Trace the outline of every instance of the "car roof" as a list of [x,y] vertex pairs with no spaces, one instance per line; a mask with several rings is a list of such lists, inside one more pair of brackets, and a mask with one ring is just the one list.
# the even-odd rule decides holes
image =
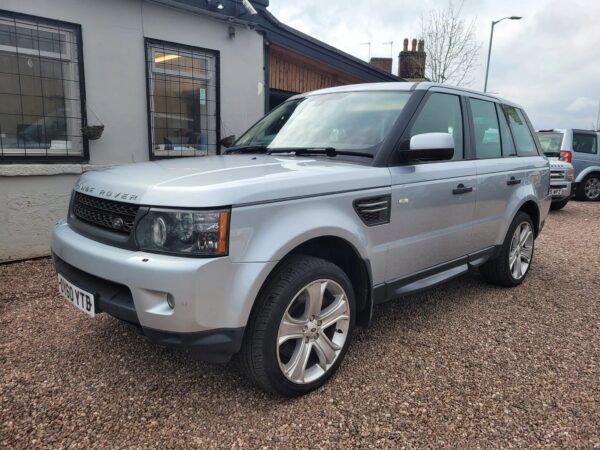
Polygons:
[[428,82],[380,82],[378,83],[369,83],[346,85],[321,89],[305,93],[299,94],[290,98],[292,99],[331,93],[348,92],[358,92],[365,91],[369,92],[386,91],[405,91],[428,90],[432,89],[453,92],[460,94],[470,94],[483,97],[487,97],[491,100],[501,103],[521,108],[518,104],[492,94],[480,92],[475,90],[438,83]]

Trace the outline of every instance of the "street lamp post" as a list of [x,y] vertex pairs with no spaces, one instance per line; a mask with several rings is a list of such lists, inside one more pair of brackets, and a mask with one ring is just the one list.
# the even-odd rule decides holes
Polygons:
[[487,86],[489,70],[491,52],[494,29],[494,26],[502,21],[507,19],[510,20],[519,20],[523,17],[517,16],[508,16],[510,17],[505,17],[496,21],[492,21],[490,38],[488,52],[487,63],[486,68],[484,88],[484,92],[488,91],[487,90]]

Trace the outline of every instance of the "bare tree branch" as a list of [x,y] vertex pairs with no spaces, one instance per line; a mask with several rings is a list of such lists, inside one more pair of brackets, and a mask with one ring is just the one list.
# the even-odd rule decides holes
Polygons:
[[424,39],[427,54],[426,67],[426,77],[435,82],[448,83],[459,85],[468,85],[471,81],[471,73],[478,65],[478,58],[481,45],[475,38],[475,19],[468,23],[461,16],[464,0],[455,8],[453,1],[449,0],[448,8],[444,10],[431,10],[426,18],[421,17],[421,38]]

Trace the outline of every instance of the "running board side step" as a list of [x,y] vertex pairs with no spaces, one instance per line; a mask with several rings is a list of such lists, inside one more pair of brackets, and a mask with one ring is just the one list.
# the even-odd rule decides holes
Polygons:
[[469,271],[469,267],[466,263],[446,270],[415,281],[401,286],[388,293],[390,298],[397,298],[403,296],[420,292],[466,273]]

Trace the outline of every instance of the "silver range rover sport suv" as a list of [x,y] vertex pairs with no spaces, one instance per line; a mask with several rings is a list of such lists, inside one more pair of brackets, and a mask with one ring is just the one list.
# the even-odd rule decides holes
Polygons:
[[296,96],[283,103],[249,129],[224,155],[155,161],[84,173],[74,188],[67,218],[54,226],[52,248],[60,291],[71,303],[91,316],[104,312],[131,324],[153,342],[190,348],[207,361],[227,361],[235,354],[246,374],[262,388],[288,396],[302,395],[321,386],[340,366],[356,326],[368,327],[375,305],[419,291],[474,270],[490,283],[511,287],[522,283],[532,265],[535,239],[541,231],[550,206],[550,170],[528,118],[519,105],[489,95],[430,83],[386,83],[337,87]]

